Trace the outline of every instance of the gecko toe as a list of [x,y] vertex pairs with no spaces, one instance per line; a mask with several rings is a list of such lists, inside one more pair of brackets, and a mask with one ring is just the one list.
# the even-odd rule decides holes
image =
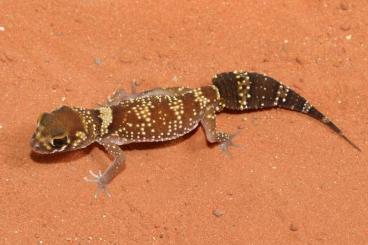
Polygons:
[[84,180],[88,182],[97,183],[97,189],[94,196],[96,197],[94,198],[98,198],[100,192],[106,193],[105,194],[109,197],[111,197],[111,193],[109,192],[107,188],[107,184],[103,182],[102,175],[103,177],[103,175],[100,169],[97,174],[95,173],[91,170],[89,170],[90,176],[88,177],[84,177]]
[[234,143],[233,140],[238,134],[239,132],[238,130],[236,133],[229,135],[229,137],[226,141],[222,142],[219,146],[222,151],[229,157],[231,157],[231,154],[229,150],[229,147],[239,147],[239,145]]

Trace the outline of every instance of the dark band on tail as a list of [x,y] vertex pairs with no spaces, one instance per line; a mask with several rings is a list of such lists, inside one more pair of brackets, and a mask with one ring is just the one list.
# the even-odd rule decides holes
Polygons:
[[272,78],[264,75],[252,72],[239,72],[235,71],[231,72],[218,74],[213,78],[213,84],[217,87],[225,105],[225,108],[233,110],[254,110],[266,108],[279,107],[304,113],[312,117],[325,124],[335,132],[345,139],[350,144],[359,151],[362,151],[344,135],[340,129],[325,116],[314,107],[305,99],[287,86]]

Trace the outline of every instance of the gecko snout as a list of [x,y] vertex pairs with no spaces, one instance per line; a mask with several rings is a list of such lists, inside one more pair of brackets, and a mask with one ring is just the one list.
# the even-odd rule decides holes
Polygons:
[[33,134],[31,139],[30,144],[33,150],[38,151],[40,149],[40,145],[35,138],[35,134]]
[[30,144],[31,146],[33,151],[41,154],[45,154],[49,152],[48,151],[44,149],[40,143],[36,138],[35,134],[33,134],[31,139]]

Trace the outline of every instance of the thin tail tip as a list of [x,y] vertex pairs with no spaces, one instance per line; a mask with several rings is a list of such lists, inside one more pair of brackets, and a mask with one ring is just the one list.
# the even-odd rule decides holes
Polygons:
[[355,144],[349,139],[341,132],[340,135],[342,137],[354,148],[360,152],[362,152],[361,148],[359,147]]
[[360,152],[362,152],[361,148],[357,147],[359,146],[353,145],[354,148]]
[[360,148],[356,145],[355,144],[351,144],[357,151],[362,152],[361,148]]

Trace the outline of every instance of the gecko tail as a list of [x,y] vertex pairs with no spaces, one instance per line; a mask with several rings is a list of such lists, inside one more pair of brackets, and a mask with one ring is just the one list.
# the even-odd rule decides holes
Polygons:
[[314,107],[303,97],[298,94],[287,86],[272,78],[258,73],[250,72],[241,72],[235,71],[215,75],[212,81],[214,85],[218,88],[222,101],[226,109],[241,111],[248,110],[256,110],[277,107],[283,108],[307,114],[312,117],[323,123],[347,141],[352,146],[359,151],[362,150],[345,136],[341,130],[323,114]]

